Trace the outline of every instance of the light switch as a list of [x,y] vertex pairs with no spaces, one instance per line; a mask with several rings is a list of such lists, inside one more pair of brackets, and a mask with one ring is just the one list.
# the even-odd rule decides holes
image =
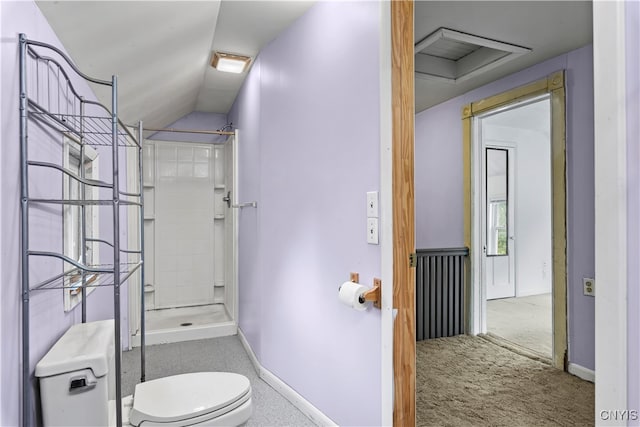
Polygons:
[[368,218],[367,221],[367,243],[370,244],[378,244],[378,219],[376,218]]
[[378,191],[373,191],[371,192],[367,192],[367,218],[379,218],[378,201]]

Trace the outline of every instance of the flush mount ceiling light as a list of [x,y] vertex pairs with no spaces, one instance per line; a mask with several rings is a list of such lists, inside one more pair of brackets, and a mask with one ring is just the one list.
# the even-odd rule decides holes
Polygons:
[[212,56],[211,65],[213,67],[220,71],[234,73],[241,73],[246,71],[251,61],[251,57],[220,52],[214,52]]
[[531,49],[507,43],[497,41],[444,28],[440,28],[420,41],[415,46],[415,67],[416,77],[428,79],[435,79],[451,83],[461,82],[505,63],[531,51]]

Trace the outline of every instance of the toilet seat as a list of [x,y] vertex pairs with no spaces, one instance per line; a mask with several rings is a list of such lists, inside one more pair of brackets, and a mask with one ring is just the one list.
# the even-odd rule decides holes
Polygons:
[[[136,386],[133,398],[133,406],[129,414],[129,423],[134,426],[169,425],[175,426],[200,424],[209,421],[214,421],[222,416],[226,421],[227,425],[233,424],[237,425],[245,422],[252,413],[250,380],[239,374],[220,372],[200,372],[171,376],[141,383]],[[237,417],[230,417],[224,415],[236,411]],[[209,422],[208,426],[217,424]]]

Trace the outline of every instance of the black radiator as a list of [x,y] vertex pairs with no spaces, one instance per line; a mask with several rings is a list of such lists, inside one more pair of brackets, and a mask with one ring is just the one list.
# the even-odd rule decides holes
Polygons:
[[465,265],[469,252],[468,248],[453,248],[449,249],[417,249],[416,288],[416,339],[420,340],[458,335],[464,333],[464,307]]

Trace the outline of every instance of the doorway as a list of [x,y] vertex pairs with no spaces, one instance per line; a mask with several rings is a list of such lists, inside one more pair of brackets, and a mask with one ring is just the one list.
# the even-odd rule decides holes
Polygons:
[[[473,334],[491,332],[488,322],[489,307],[501,304],[490,302],[502,298],[512,298],[511,303],[528,302],[517,298],[548,294],[545,301],[530,302],[526,307],[539,310],[547,313],[551,303],[551,351],[546,347],[540,349],[551,357],[554,367],[566,369],[567,334],[566,279],[566,189],[564,72],[559,71],[542,80],[469,104],[463,109],[465,224],[465,243],[471,250],[467,289],[468,330]],[[548,133],[550,142],[543,144],[544,138],[536,138],[546,149],[541,148],[533,154],[528,151],[533,145],[513,141],[528,135],[531,141],[533,136],[545,133],[544,120],[537,122],[540,128],[505,132],[504,119],[523,120],[539,110],[538,114],[549,118]],[[491,167],[496,170],[499,159],[502,163],[503,177],[500,185],[496,184],[495,197],[487,197],[487,148],[495,164]],[[487,244],[493,244],[500,261],[484,262],[489,258],[484,251]],[[487,273],[504,294],[487,292]],[[497,309],[498,314],[508,311],[522,313],[524,309],[516,307]],[[508,192],[509,179],[511,183],[512,212],[509,212]],[[526,164],[535,157],[549,160],[541,163]],[[532,326],[539,324],[532,312]],[[547,168],[548,172],[539,173],[536,168]],[[551,239],[537,238],[551,233]],[[514,334],[521,334],[523,328],[516,328]],[[549,188],[549,193],[545,195],[541,188]],[[486,219],[495,219],[495,223],[488,223]],[[531,173],[539,178],[530,180]],[[482,139],[483,130],[487,140]],[[491,209],[496,209],[493,218]]]
[[[231,196],[235,186],[235,135],[223,143],[211,144],[146,140],[143,148],[145,213],[145,288],[146,344],[153,344],[211,338],[235,334],[237,330],[236,239],[236,213],[231,204]],[[139,345],[139,336],[134,335],[133,346]]]
[[553,349],[552,292],[552,278],[551,273],[552,255],[551,118],[551,106],[549,93],[539,97],[511,104],[480,115],[474,120],[475,144],[480,145],[479,174],[474,178],[481,181],[480,213],[482,252],[479,284],[486,314],[486,324],[481,330],[518,348],[531,351],[544,358],[551,359]]

